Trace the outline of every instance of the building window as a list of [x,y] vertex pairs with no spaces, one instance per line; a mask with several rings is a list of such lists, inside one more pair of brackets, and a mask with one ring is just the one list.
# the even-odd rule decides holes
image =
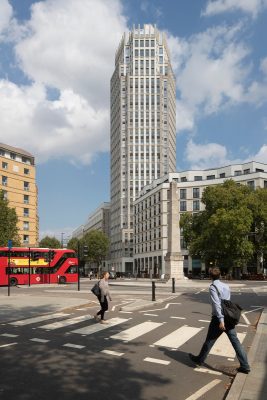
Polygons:
[[29,243],[29,235],[23,235],[23,243]]
[[193,203],[193,211],[199,211],[200,209],[200,204],[199,200],[194,200]]
[[29,204],[29,195],[24,195],[24,204]]
[[186,199],[187,198],[186,189],[180,189],[180,199]]
[[220,173],[219,177],[221,178],[225,178],[225,173]]
[[243,173],[245,174],[249,174],[250,173],[250,169],[245,169]]
[[202,176],[194,176],[194,180],[197,181],[201,181],[202,180]]
[[10,158],[14,160],[16,159],[16,155],[14,153],[10,153]]
[[1,191],[3,192],[3,199],[6,200],[8,199],[8,192],[5,190]]
[[29,230],[29,222],[28,221],[24,221],[23,224],[23,230]]
[[193,198],[199,198],[200,196],[200,189],[198,188],[193,188]]
[[187,211],[187,208],[186,201],[180,201],[180,211]]
[[247,184],[251,189],[255,189],[255,183],[253,179],[252,181],[248,181]]
[[24,168],[24,173],[25,175],[29,175],[30,174],[30,170],[28,168]]
[[185,177],[181,177],[181,182],[187,182],[187,178]]
[[265,179],[264,182],[264,188],[267,188],[267,181]]
[[2,168],[4,169],[8,169],[8,163],[6,162],[2,162]]
[[24,180],[24,189],[25,191],[29,191],[29,182],[25,182]]
[[2,184],[3,186],[7,186],[8,182],[8,178],[6,176],[2,176]]
[[24,217],[29,217],[29,209],[28,208],[24,208],[24,212],[23,213]]
[[207,180],[210,180],[215,179],[215,175],[208,175],[207,178]]
[[241,175],[242,173],[242,171],[240,170],[236,170],[235,172],[234,170],[234,175],[237,176]]

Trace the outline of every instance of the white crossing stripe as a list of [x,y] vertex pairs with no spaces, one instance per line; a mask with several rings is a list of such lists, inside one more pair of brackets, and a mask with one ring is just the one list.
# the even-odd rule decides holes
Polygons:
[[170,334],[164,337],[158,341],[154,343],[154,345],[159,346],[170,348],[178,349],[181,346],[191,338],[198,333],[204,328],[202,327],[198,328],[187,326],[185,325],[174,331]]
[[56,318],[68,316],[70,314],[62,313],[54,313],[56,314],[45,315],[37,317],[34,317],[22,320],[11,322],[9,323],[10,325],[21,326],[32,324],[51,319],[56,319]]
[[29,340],[32,341],[40,343],[46,343],[50,341],[50,340],[38,338],[33,338]]
[[81,349],[85,347],[86,346],[73,344],[69,343],[66,343],[68,344],[64,344],[63,347],[73,348],[77,349]]
[[137,325],[133,327],[120,332],[112,336],[109,338],[125,341],[130,341],[147,333],[164,324],[162,323],[152,322],[148,321]]
[[170,363],[170,361],[169,361],[158,359],[147,357],[144,360],[144,361],[154,363],[166,365],[169,365]]
[[102,324],[98,323],[94,325],[90,325],[86,327],[84,327],[70,332],[84,335],[88,335],[93,334],[99,331],[107,329],[113,326],[118,325],[127,321],[130,319],[118,318],[113,318],[107,321],[109,322],[106,324]]
[[103,350],[100,352],[106,354],[110,355],[119,356],[119,357],[124,355],[124,353],[120,353],[115,351],[107,350]]
[[1,335],[1,336],[8,337],[16,337],[19,335],[13,334],[4,333],[2,334]]
[[195,368],[194,371],[199,372],[201,372],[209,374],[218,375],[222,375],[222,372],[212,370],[205,368],[197,367],[199,368]]
[[[234,358],[235,356],[235,352],[231,344],[231,343],[226,334],[222,334],[217,340],[212,348],[210,352],[210,354],[221,356],[229,358]],[[246,333],[237,333],[237,336],[241,344],[243,342],[246,335]]]
[[219,383],[222,381],[218,379],[215,379],[203,387],[186,399],[184,400],[196,400],[202,397],[203,395],[203,398],[205,394]]
[[179,319],[183,320],[187,318],[183,317],[172,316],[169,318],[174,319]]
[[8,347],[14,345],[16,345],[18,343],[16,342],[12,343],[6,344],[0,346],[0,348]]
[[44,325],[37,328],[49,330],[53,330],[57,329],[71,325],[73,325],[90,319],[94,319],[92,315],[82,315],[84,316],[79,316],[74,318],[62,320],[63,321],[58,321],[53,323]]
[[158,317],[158,315],[156,314],[151,314],[147,313],[143,315],[150,316],[154,316]]

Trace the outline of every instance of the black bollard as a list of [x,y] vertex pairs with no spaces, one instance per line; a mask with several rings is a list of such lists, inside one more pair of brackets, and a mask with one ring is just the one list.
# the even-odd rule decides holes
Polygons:
[[175,278],[172,278],[172,293],[175,293]]
[[152,281],[152,301],[155,301],[155,283],[156,282]]

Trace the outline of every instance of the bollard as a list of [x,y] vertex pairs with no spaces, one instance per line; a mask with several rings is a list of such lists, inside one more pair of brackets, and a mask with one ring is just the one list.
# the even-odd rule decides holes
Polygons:
[[152,281],[152,301],[155,301],[155,281]]
[[172,293],[175,293],[175,278],[172,278]]

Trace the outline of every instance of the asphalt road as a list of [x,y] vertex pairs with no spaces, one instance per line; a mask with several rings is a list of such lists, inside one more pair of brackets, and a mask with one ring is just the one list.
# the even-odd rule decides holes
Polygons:
[[[96,324],[91,317],[98,308],[95,297],[89,293],[93,283],[86,280],[82,284],[81,290],[78,294],[74,286],[12,288],[12,296],[22,299],[31,295],[34,303],[37,295],[52,297],[58,302],[65,297],[84,300],[84,305],[69,305],[60,315],[52,309],[39,307],[25,308],[18,314],[13,314],[1,313],[0,338],[1,370],[0,398],[4,400],[40,400],[53,398],[71,400],[132,400],[194,400],[198,399],[223,400],[235,375],[235,369],[238,365],[225,333],[218,341],[203,368],[196,368],[188,358],[188,352],[197,353],[205,338],[210,317],[210,309],[207,286],[176,289],[176,293],[171,293],[171,288],[156,288],[156,299],[162,302],[152,303],[150,288],[112,286],[113,299],[107,316],[109,323],[105,325]],[[244,346],[248,350],[252,342],[262,306],[266,305],[266,283],[258,282],[250,282],[244,286],[232,288],[232,299],[243,307],[244,316],[236,329]],[[149,302],[142,310],[126,311],[128,303],[140,298]],[[1,296],[7,288],[0,288]]]

